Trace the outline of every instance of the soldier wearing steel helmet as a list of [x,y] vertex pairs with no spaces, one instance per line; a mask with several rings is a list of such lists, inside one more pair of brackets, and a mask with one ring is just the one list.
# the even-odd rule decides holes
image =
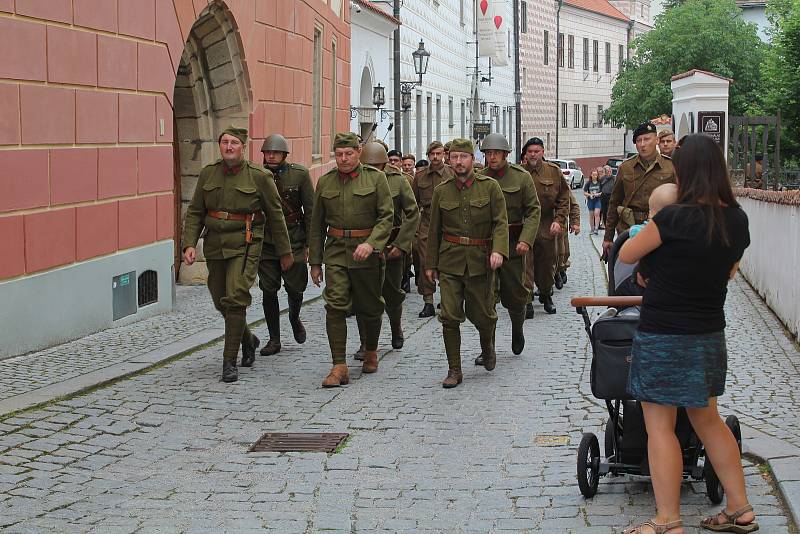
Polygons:
[[280,198],[284,217],[289,234],[294,260],[293,267],[285,271],[281,270],[273,242],[269,236],[265,237],[259,265],[259,286],[263,293],[263,308],[270,338],[260,352],[261,355],[273,355],[281,350],[280,325],[280,312],[277,294],[282,280],[288,296],[289,319],[295,341],[301,344],[306,341],[306,332],[300,317],[303,295],[308,283],[308,230],[312,214],[314,190],[308,170],[301,165],[288,162],[287,158],[290,151],[286,140],[281,134],[271,134],[264,141],[261,148],[263,156],[264,167],[272,172]]
[[[508,163],[507,156],[512,151],[504,135],[493,133],[486,136],[481,145],[481,150],[485,156],[487,166],[478,173],[498,180],[504,195],[508,222],[509,240],[509,257],[498,271],[499,290],[501,303],[508,311],[511,320],[512,336],[512,352],[519,355],[522,351],[525,343],[523,331],[528,292],[524,282],[525,274],[525,260],[535,241],[539,225],[540,205],[532,177],[522,166]],[[483,353],[475,361],[475,365],[483,365]]]
[[[419,211],[410,185],[399,169],[389,164],[386,150],[379,143],[371,142],[364,145],[360,158],[361,163],[375,168],[384,172],[388,182],[394,210],[393,227],[383,253],[386,263],[382,294],[391,329],[391,343],[393,348],[398,349],[403,348],[404,340],[401,323],[403,303],[405,299],[405,291],[401,288],[406,267],[405,260],[410,254],[412,244],[419,222]],[[366,348],[364,321],[358,320],[361,345],[355,359],[362,359]]]

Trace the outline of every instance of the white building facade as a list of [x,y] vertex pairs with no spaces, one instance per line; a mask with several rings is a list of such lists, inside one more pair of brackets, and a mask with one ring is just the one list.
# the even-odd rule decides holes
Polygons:
[[557,60],[559,68],[559,99],[558,158],[575,160],[587,175],[593,167],[604,164],[607,159],[624,155],[625,129],[615,128],[602,119],[602,112],[611,105],[611,92],[622,62],[627,58],[630,21],[625,15],[605,0],[565,0],[561,9],[557,51]]
[[[513,15],[510,0],[493,0],[496,11],[506,27],[506,66],[492,65],[490,73],[488,58],[479,58],[476,78],[476,53],[475,14],[479,4],[474,0],[403,0],[400,14],[400,81],[417,81],[412,55],[422,41],[430,56],[428,67],[421,84],[412,89],[410,109],[402,113],[400,122],[402,151],[422,159],[429,143],[433,140],[447,141],[459,137],[472,138],[473,121],[491,122],[491,131],[502,133],[512,142],[514,138],[515,107],[514,90]],[[361,6],[360,11],[351,7],[353,35],[351,45],[352,71],[351,106],[371,106],[371,92],[367,103],[367,83],[363,73],[366,66],[373,77],[368,82],[385,87],[385,110],[400,109],[400,103],[394,102],[393,51],[393,34],[389,33],[382,40],[377,37],[378,30],[365,31],[370,23],[362,22],[360,18],[374,17],[374,13],[366,13],[374,8],[391,15],[391,4],[354,0],[351,6]],[[387,127],[394,122],[394,113],[377,113],[375,119],[378,124],[375,137],[385,139],[390,148],[395,148],[395,124],[390,132]],[[364,126],[359,116],[350,124],[354,132],[363,131]]]

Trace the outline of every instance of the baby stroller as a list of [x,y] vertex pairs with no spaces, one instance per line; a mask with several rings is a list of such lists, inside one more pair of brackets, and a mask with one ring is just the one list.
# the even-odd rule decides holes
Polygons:
[[[642,295],[630,295],[630,289],[636,292],[629,278],[636,276],[636,266],[626,265],[617,261],[619,249],[629,236],[625,231],[614,243],[608,258],[609,297],[574,297],[571,302],[583,319],[592,346],[591,389],[594,396],[605,401],[609,416],[605,427],[604,454],[601,458],[598,440],[594,433],[584,433],[578,449],[577,466],[577,478],[581,493],[588,498],[596,494],[600,476],[638,475],[649,476],[650,471],[647,453],[647,437],[641,405],[627,394],[627,381],[633,336],[638,326]],[[703,445],[692,428],[685,410],[679,408],[676,423],[676,433],[682,449],[684,478],[705,481],[707,496],[717,505],[723,501],[724,491],[710,461],[706,458]],[[735,438],[741,451],[741,433],[738,419],[731,414],[725,421]],[[607,306],[610,310],[592,323],[588,310],[591,306]]]

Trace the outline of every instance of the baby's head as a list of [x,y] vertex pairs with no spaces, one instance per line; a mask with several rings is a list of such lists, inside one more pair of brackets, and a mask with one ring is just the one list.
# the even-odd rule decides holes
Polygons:
[[649,217],[652,218],[664,207],[674,203],[677,201],[678,193],[678,188],[676,184],[668,183],[656,187],[652,192],[649,199]]

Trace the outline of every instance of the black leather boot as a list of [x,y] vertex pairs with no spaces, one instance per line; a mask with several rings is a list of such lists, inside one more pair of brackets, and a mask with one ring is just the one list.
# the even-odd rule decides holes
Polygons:
[[289,319],[293,332],[294,339],[298,344],[302,344],[306,341],[307,335],[306,331],[300,317],[300,311],[302,306],[303,300],[302,294],[298,295],[289,295],[288,300],[289,314],[288,312]]
[[557,271],[555,274],[554,279],[554,284],[556,288],[556,289],[561,290],[563,287],[563,282],[561,276],[561,271]]
[[523,322],[521,319],[520,321],[512,320],[512,350],[513,354],[518,355],[521,353],[525,345],[525,341],[523,329]]
[[398,311],[397,313],[389,317],[391,332],[391,344],[394,349],[402,349],[404,344],[404,335],[402,329],[402,311]]
[[419,315],[420,318],[432,317],[435,316],[435,311],[434,307],[432,303],[425,303],[423,308]]
[[260,354],[264,356],[274,355],[281,350],[280,333],[280,311],[277,296],[270,296],[264,295],[263,306],[265,318],[269,333],[269,340],[261,350]]
[[526,304],[525,313],[525,318],[528,319],[532,319],[534,316],[534,308],[531,302],[530,302]]
[[245,329],[246,324],[244,308],[229,308],[225,314],[225,338],[223,352],[223,366],[222,381],[228,383],[238,381],[238,370],[236,364],[239,349]]
[[493,340],[493,336],[482,332],[480,334],[480,341],[482,353],[481,355],[484,368],[488,371],[490,371],[494,369],[496,365],[496,355]]
[[256,350],[260,344],[260,339],[250,331],[251,330],[246,325],[241,344],[242,350],[242,361],[241,363],[242,367],[250,367],[254,364]]
[[544,307],[545,311],[549,314],[556,314],[556,309],[553,303],[552,296],[549,295],[540,297]]

